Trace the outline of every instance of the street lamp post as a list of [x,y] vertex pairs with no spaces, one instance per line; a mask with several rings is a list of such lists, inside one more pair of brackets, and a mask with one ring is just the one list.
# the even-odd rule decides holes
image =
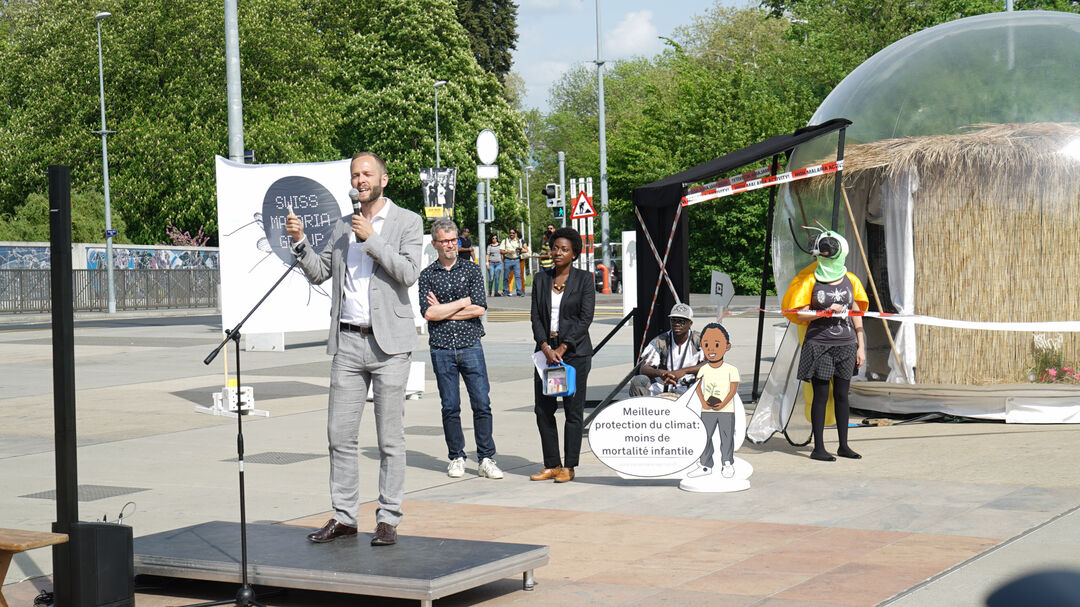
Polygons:
[[[528,240],[529,250],[533,251],[532,241],[531,218],[531,191],[529,188],[529,176],[531,172],[535,167],[522,163],[525,180],[525,198],[527,206],[528,234]],[[532,268],[532,256],[530,256],[530,267],[535,273],[535,268]]]
[[116,313],[116,304],[113,268],[114,264],[113,260],[110,197],[110,191],[107,146],[107,135],[114,132],[107,129],[106,125],[101,34],[101,21],[112,16],[110,12],[99,12],[95,17],[97,28],[99,64],[99,80],[101,123],[101,129],[93,133],[101,135],[103,168],[105,224],[106,232],[106,257],[108,292],[108,314]]
[[598,86],[598,115],[600,176],[602,253],[603,264],[610,269],[612,264],[610,255],[609,238],[608,180],[606,151],[606,129],[604,83],[604,61],[602,57],[602,44],[599,0],[596,0],[597,44],[597,58],[595,62],[597,66]]
[[436,168],[441,168],[441,163],[439,145],[439,132],[438,109],[438,92],[439,88],[447,84],[447,80],[439,80],[434,83],[435,99],[435,132],[436,154]]

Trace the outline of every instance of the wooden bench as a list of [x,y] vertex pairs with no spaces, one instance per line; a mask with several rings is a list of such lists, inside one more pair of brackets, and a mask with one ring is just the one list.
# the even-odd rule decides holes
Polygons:
[[64,543],[68,541],[68,535],[62,534],[0,528],[0,607],[9,607],[3,596],[2,587],[5,578],[11,561],[14,554],[41,547]]

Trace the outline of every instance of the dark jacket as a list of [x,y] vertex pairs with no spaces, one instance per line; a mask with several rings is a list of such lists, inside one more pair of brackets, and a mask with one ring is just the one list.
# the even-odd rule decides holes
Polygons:
[[[560,306],[559,323],[559,337],[561,342],[568,345],[565,357],[573,358],[591,356],[593,349],[589,333],[589,327],[593,319],[595,303],[595,289],[594,278],[589,272],[575,268],[571,268]],[[534,275],[531,304],[531,318],[535,347],[534,351],[539,350],[542,343],[549,341],[549,335],[551,315],[551,293],[555,269],[541,271]]]

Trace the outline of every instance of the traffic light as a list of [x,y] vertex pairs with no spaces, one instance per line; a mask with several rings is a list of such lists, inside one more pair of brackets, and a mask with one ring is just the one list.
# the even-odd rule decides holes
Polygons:
[[556,206],[552,207],[553,218],[558,219],[562,219],[565,215],[565,207],[560,205],[561,206]]
[[560,196],[559,187],[556,183],[549,183],[544,186],[543,192],[547,200],[547,206],[554,207],[558,205]]

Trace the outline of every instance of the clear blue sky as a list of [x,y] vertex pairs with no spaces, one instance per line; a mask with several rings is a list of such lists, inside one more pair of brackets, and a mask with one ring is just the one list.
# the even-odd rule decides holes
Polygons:
[[[596,61],[596,1],[600,3],[604,60],[615,60],[638,56],[651,56],[659,52],[664,44],[659,36],[671,37],[676,27],[686,24],[715,4],[715,0],[518,0],[518,26],[519,38],[512,68],[524,78],[526,86],[526,106],[548,111],[548,93],[552,84],[574,64]],[[759,4],[753,0],[719,0],[721,5],[741,7]]]

